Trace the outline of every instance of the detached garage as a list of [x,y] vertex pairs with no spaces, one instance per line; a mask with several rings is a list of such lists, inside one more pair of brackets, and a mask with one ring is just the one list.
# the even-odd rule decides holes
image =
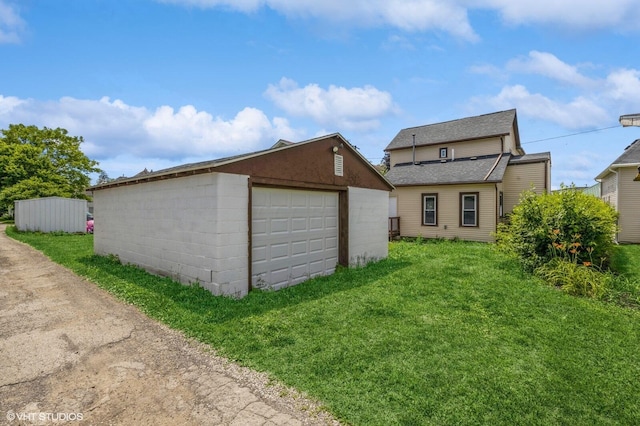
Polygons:
[[117,255],[123,263],[135,264],[153,273],[169,276],[183,283],[198,283],[213,293],[242,297],[252,288],[278,289],[297,284],[309,278],[333,273],[337,265],[352,266],[387,257],[388,225],[388,198],[392,185],[338,133],[298,143],[279,142],[271,149],[234,157],[176,167],[118,180],[92,188],[95,220],[94,251],[101,255]]

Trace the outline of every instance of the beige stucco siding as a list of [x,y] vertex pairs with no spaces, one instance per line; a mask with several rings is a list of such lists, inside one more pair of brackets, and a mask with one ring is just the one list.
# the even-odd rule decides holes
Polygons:
[[618,235],[618,241],[622,243],[640,243],[640,182],[632,180],[637,176],[638,172],[637,167],[627,167],[617,169],[618,173],[618,190],[620,195],[618,199],[619,224],[620,232]]
[[117,255],[122,262],[137,265],[151,272],[171,277],[183,283],[198,283],[215,294],[226,294],[240,297],[248,292],[248,176],[231,174],[211,173],[99,190],[94,192],[94,216],[95,220],[94,251],[101,255]]
[[545,173],[545,169],[549,165],[546,163],[540,162],[538,163],[533,163],[510,165],[507,168],[503,180],[504,208],[504,213],[510,213],[519,201],[520,195],[523,191],[533,188],[535,192],[540,193],[548,192],[549,184],[548,180],[550,174],[548,170]]
[[[447,159],[451,159],[453,154],[457,158],[464,158],[473,156],[477,156],[499,154],[502,148],[502,143],[500,138],[489,138],[489,139],[449,143],[428,146],[416,147],[416,161],[431,161],[440,159],[440,148],[447,148]],[[406,149],[390,151],[390,155],[391,165],[413,161],[413,148],[406,148]]]
[[[408,187],[397,187],[390,196],[397,196],[398,212],[400,220],[401,235],[409,237],[440,238],[457,238],[465,240],[490,242],[494,240],[492,234],[496,229],[496,220],[497,188],[495,184],[478,184],[474,185],[451,185]],[[479,214],[478,227],[472,227],[460,226],[460,193],[479,193]],[[422,194],[437,194],[437,226],[422,226]]]

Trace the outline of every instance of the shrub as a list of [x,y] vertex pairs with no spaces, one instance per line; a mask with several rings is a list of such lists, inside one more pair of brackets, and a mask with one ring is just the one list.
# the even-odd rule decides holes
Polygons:
[[610,206],[599,198],[584,193],[572,187],[563,186],[561,190],[550,194],[537,194],[531,190],[521,194],[520,202],[514,209],[507,223],[499,224],[496,236],[496,246],[501,250],[517,257],[527,270],[532,271],[555,258],[565,258],[579,265],[586,263],[593,264],[601,268],[606,268],[614,246],[614,238],[617,231],[617,212]]
[[543,279],[548,283],[557,287],[569,294],[577,296],[584,296],[599,299],[610,289],[615,276],[612,272],[602,272],[598,268],[588,264],[588,262],[581,264],[564,258],[558,257],[535,269],[535,274]]

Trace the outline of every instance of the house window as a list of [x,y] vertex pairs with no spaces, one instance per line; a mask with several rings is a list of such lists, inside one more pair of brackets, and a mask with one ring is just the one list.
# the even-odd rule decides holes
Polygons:
[[426,226],[437,226],[437,194],[422,194],[423,204],[423,219],[422,224]]
[[477,227],[478,225],[478,205],[479,193],[460,193],[460,226]]
[[439,157],[442,158],[447,158],[448,156],[448,149],[446,148],[440,148],[440,153]]
[[504,206],[503,208],[504,202],[504,198],[503,193],[501,190],[499,193],[499,207],[498,205],[499,211],[499,217],[504,217]]

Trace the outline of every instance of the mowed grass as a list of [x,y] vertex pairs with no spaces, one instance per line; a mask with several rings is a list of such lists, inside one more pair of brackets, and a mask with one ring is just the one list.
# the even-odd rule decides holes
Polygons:
[[[389,258],[362,269],[340,269],[334,276],[319,278],[279,292],[253,292],[241,300],[213,296],[198,286],[184,286],[92,253],[92,236],[17,234],[11,229],[9,234],[36,247],[55,260],[143,310],[146,314],[215,347],[220,353],[258,370],[268,372],[275,378],[318,399],[343,422],[356,425],[541,424],[640,424],[640,311],[607,303],[568,296],[520,271],[518,266],[484,244],[459,242],[391,243]],[[640,277],[637,261],[625,272]],[[629,246],[628,256],[638,259],[636,246]]]

